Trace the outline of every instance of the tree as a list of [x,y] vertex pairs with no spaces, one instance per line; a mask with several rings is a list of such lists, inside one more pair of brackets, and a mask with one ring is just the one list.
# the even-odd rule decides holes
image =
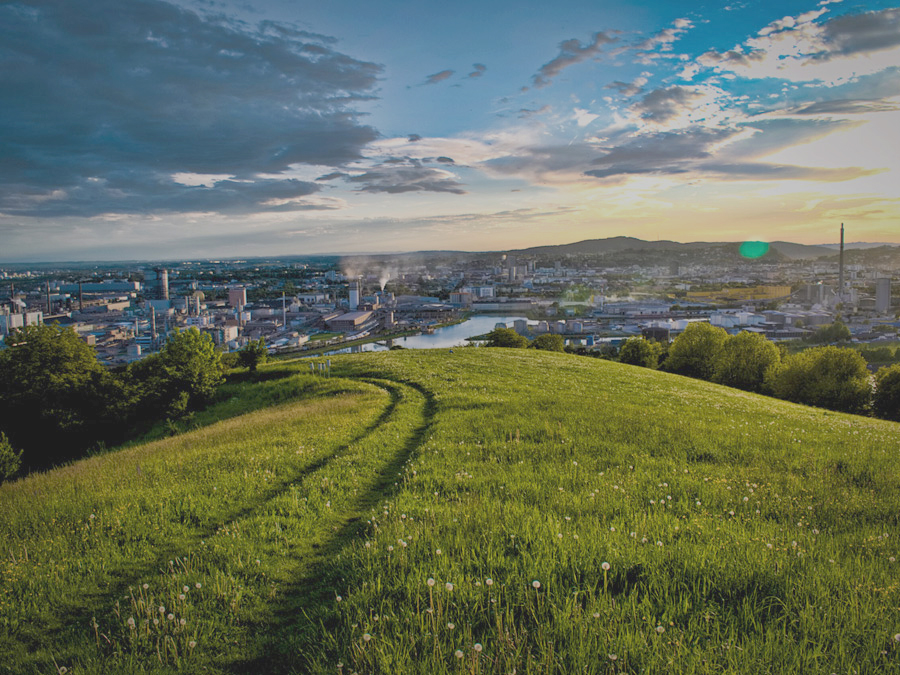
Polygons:
[[76,456],[98,437],[106,424],[116,417],[119,383],[98,361],[94,349],[87,345],[72,329],[43,325],[28,327],[12,332],[7,340],[9,348],[0,352],[0,429],[6,433],[13,444],[23,450],[25,462],[30,466],[47,466]]
[[22,450],[16,451],[9,441],[5,433],[0,432],[0,481],[13,477],[18,471],[22,463]]
[[659,357],[662,351],[662,345],[658,343],[649,341],[642,338],[634,337],[625,341],[622,345],[619,351],[619,362],[654,369],[658,368]]
[[879,369],[875,375],[875,392],[873,406],[875,413],[880,417],[893,420],[900,421],[900,364],[889,367]]
[[815,344],[827,344],[850,341],[851,335],[849,328],[841,321],[837,320],[833,324],[822,326],[815,331],[812,335],[806,338],[806,341]]
[[172,417],[178,417],[209,399],[224,380],[224,368],[221,361],[221,354],[217,351],[209,334],[202,334],[195,328],[172,334],[161,351],[129,366],[128,375],[140,391],[141,405],[152,412],[157,411]]
[[528,339],[516,333],[513,329],[505,328],[496,328],[488,334],[487,337],[486,347],[526,348],[528,344]]
[[251,340],[238,352],[240,365],[247,368],[253,373],[257,370],[258,365],[265,363],[268,355],[268,351],[263,337],[255,341]]
[[781,357],[778,347],[762,335],[744,331],[735,336],[729,336],[723,344],[716,361],[712,378],[715,382],[749,391],[760,392],[765,389],[765,376],[768,370],[780,361]]
[[565,352],[565,342],[562,336],[557,334],[543,334],[534,339],[528,346],[530,348],[541,350],[560,352]]
[[683,333],[675,338],[669,349],[668,356],[665,363],[665,370],[697,378],[708,379],[712,377],[720,351],[728,335],[723,329],[704,322],[696,322],[689,324]]
[[852,413],[864,412],[871,400],[872,392],[866,362],[858,352],[852,349],[827,346],[812,348],[787,357],[781,364],[771,367],[766,376],[767,384],[775,396],[792,401]]

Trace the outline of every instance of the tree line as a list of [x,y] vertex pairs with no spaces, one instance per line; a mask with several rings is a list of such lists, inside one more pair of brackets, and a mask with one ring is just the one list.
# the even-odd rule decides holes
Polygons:
[[224,355],[217,350],[210,336],[193,328],[172,334],[160,351],[119,370],[109,370],[99,362],[95,351],[71,329],[45,325],[28,327],[10,333],[0,356],[0,481],[22,469],[41,469],[79,457],[92,450],[133,437],[141,430],[160,420],[180,418],[206,404],[223,381],[228,365],[243,365],[255,370],[257,364],[265,360],[265,344],[261,340],[252,342],[236,355]]

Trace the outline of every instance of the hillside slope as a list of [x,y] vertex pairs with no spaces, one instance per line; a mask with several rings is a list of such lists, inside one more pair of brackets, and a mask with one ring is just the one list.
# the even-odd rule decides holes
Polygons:
[[54,663],[77,672],[301,672],[667,673],[900,672],[897,524],[900,519],[900,425],[812,409],[658,372],[562,354],[477,348],[376,353],[335,358],[331,379],[309,375],[306,362],[270,371],[272,378],[232,390],[223,405],[234,412],[266,386],[300,399],[0,487],[0,537],[6,550],[0,573],[0,672],[53,672]]

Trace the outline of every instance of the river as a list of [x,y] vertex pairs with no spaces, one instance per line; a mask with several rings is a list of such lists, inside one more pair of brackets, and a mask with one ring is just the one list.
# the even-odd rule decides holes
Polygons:
[[[412,349],[448,348],[467,345],[466,338],[485,334],[494,329],[497,323],[504,323],[511,328],[515,320],[526,320],[525,316],[495,315],[474,315],[462,323],[435,329],[434,333],[399,338],[393,339],[392,344]],[[383,351],[387,349],[383,344],[371,342],[365,344],[328,351],[326,355],[364,352],[373,351]],[[529,324],[537,324],[537,321],[529,321]]]

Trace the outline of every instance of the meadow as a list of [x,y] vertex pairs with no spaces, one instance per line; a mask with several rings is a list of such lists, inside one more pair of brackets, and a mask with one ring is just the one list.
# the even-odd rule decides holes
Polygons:
[[900,673],[900,424],[805,407],[679,376],[615,363],[533,350],[407,350],[332,357],[331,377],[310,373],[308,362],[281,362],[223,386],[215,404],[186,423],[159,429],[142,442],[0,487],[0,673],[748,673]]

